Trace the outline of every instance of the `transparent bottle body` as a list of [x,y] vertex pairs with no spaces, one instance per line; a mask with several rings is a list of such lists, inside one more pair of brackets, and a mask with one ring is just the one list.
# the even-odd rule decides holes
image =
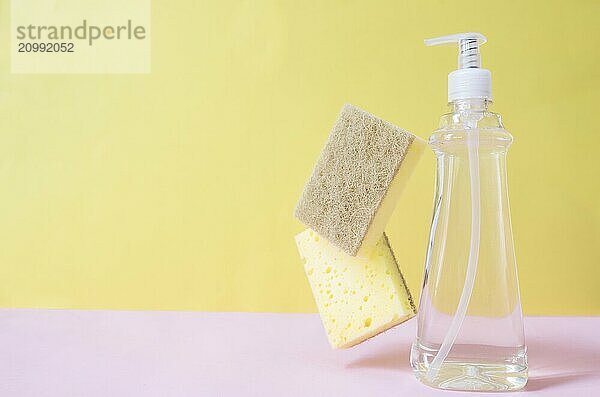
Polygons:
[[[500,117],[488,111],[486,100],[461,100],[453,105],[452,113],[442,116],[440,127],[430,138],[429,142],[437,157],[436,189],[433,215],[418,316],[417,337],[411,350],[411,364],[417,378],[424,383],[437,388],[455,390],[504,391],[521,389],[527,381],[527,363],[507,186],[506,154],[513,137],[503,129]],[[435,377],[428,377],[427,372],[443,341],[455,314],[465,281],[471,238],[471,189],[467,138],[476,132],[478,138],[478,159],[480,178],[480,243],[475,280],[466,315],[454,344]]]

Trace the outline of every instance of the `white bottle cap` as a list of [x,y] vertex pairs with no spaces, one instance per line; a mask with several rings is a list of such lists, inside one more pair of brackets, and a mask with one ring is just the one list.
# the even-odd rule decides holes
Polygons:
[[458,99],[475,98],[479,98],[492,99],[491,80],[491,74],[489,70],[481,68],[481,61],[479,47],[487,41],[485,37],[479,33],[462,33],[425,40],[425,45],[430,46],[451,43],[457,43],[459,47],[458,64],[459,69],[452,72],[448,75],[448,101],[451,102]]

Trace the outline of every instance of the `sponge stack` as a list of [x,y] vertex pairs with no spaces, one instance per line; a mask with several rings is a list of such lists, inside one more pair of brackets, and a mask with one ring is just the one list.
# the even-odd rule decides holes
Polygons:
[[382,236],[387,222],[408,178],[412,172],[424,149],[424,142],[408,132],[347,103],[340,113],[317,163],[296,207],[295,216],[307,226],[350,255],[356,256],[363,247],[372,247]]
[[414,316],[416,311],[410,294],[384,231],[398,198],[424,149],[424,141],[407,132],[352,105],[344,105],[295,210],[295,216],[309,228],[296,236],[296,241],[315,300],[330,343],[335,348],[351,347]]

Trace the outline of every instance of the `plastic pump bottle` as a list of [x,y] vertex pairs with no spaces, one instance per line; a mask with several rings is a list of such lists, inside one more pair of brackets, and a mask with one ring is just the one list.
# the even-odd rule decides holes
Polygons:
[[492,98],[490,70],[482,69],[479,48],[487,40],[481,33],[463,33],[424,41],[427,46],[457,42],[459,48],[458,69],[448,75],[448,97],[450,112],[441,117],[439,128],[430,137],[429,142],[437,158],[437,175],[433,217],[426,260],[424,282],[419,306],[417,337],[411,350],[411,364],[417,378],[428,386],[453,390],[504,391],[520,389],[527,383],[527,363],[507,188],[506,154],[513,137],[504,129],[500,115],[488,111]]

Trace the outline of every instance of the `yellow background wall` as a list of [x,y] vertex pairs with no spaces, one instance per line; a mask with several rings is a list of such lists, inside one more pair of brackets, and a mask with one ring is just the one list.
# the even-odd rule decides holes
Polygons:
[[[483,48],[483,64],[493,72],[495,107],[516,139],[509,155],[509,177],[514,230],[524,309],[527,314],[600,314],[600,181],[599,172],[600,124],[600,1],[410,1],[153,1],[151,75],[10,75],[9,70],[9,1],[1,0],[0,131],[0,306],[9,307],[94,308],[235,311],[311,311],[315,309],[292,238],[303,227],[291,217],[294,204],[342,104],[348,101],[426,138],[436,126],[439,115],[445,111],[447,73],[456,67],[456,48],[425,48],[423,38],[463,31],[482,31],[490,41]],[[430,152],[420,164],[387,229],[413,292],[418,296],[432,206],[434,159]]]

